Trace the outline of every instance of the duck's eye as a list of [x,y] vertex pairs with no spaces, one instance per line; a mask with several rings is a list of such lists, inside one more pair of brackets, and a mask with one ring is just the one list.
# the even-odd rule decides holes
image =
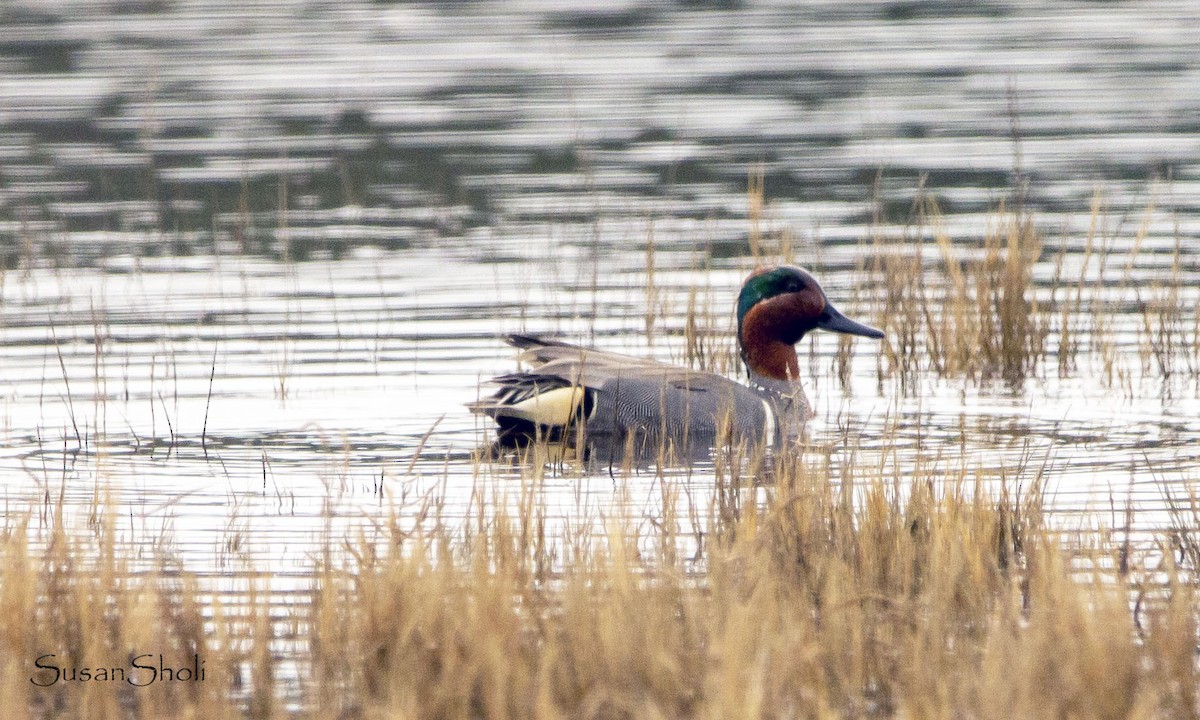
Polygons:
[[804,283],[798,278],[792,277],[787,280],[785,287],[785,292],[798,292],[804,289]]

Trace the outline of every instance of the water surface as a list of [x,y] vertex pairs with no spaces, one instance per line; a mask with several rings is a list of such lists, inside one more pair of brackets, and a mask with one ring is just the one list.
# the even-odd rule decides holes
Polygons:
[[[1133,498],[1139,529],[1169,527],[1168,500],[1193,493],[1200,443],[1196,364],[1200,155],[1200,8],[1194,2],[768,3],[610,4],[587,12],[570,3],[213,2],[51,3],[13,1],[0,14],[0,259],[0,473],[9,514],[56,505],[83,518],[105,497],[133,538],[162,538],[184,566],[204,575],[260,564],[302,576],[317,549],[358,529],[417,522],[424,499],[435,498],[445,518],[468,518],[474,488],[502,507],[519,496],[529,469],[475,460],[490,430],[465,410],[488,377],[513,369],[503,332],[535,332],[683,362],[688,305],[695,306],[711,346],[731,357],[732,303],[757,241],[817,270],[831,297],[848,313],[882,325],[881,278],[869,272],[881,253],[921,254],[933,284],[941,272],[931,226],[917,226],[913,200],[924,192],[938,202],[941,227],[958,258],[975,258],[998,206],[1028,208],[1044,236],[1031,294],[1044,307],[1068,307],[1061,278],[1078,279],[1079,360],[1060,375],[1053,351],[1020,385],[920,374],[915,385],[896,378],[871,343],[857,342],[845,387],[837,379],[837,339],[818,336],[800,346],[818,416],[811,441],[835,468],[857,462],[906,478],[923,466],[1028,486],[1040,477],[1063,526],[1119,525],[1126,498]],[[714,473],[704,464],[614,475],[606,468],[548,467],[537,491],[553,528],[601,521],[618,510],[648,523],[660,513],[664,487],[685,491],[681,517],[706,518]],[[1144,307],[1170,290],[1182,314],[1173,374],[1157,371]],[[761,181],[762,208],[746,192]]]

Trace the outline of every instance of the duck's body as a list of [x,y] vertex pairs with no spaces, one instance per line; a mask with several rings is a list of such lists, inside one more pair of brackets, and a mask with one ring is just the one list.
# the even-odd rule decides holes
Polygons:
[[529,370],[494,379],[501,389],[491,398],[471,407],[496,419],[504,436],[530,435],[540,432],[556,438],[567,428],[583,424],[589,437],[621,438],[632,432],[648,437],[710,438],[726,432],[741,438],[760,438],[771,445],[781,436],[797,433],[810,411],[799,383],[779,383],[773,388],[743,385],[718,374],[696,371],[643,358],[597,350],[526,335],[510,335],[505,340],[523,351],[520,358],[530,363]]
[[725,377],[627,355],[602,351],[526,335],[510,335],[506,341],[522,350],[521,359],[530,363],[529,370],[495,378],[499,390],[490,398],[471,405],[472,410],[496,418],[504,441],[533,436],[559,438],[568,430],[583,428],[589,439],[621,440],[632,434],[645,438],[674,440],[691,444],[726,438],[771,444],[801,434],[811,411],[798,377],[798,363],[793,345],[810,329],[816,328],[880,338],[882,332],[848,319],[830,305],[819,285],[806,271],[788,265],[760,269],[747,278],[738,300],[739,345],[750,376],[750,385],[743,385]]

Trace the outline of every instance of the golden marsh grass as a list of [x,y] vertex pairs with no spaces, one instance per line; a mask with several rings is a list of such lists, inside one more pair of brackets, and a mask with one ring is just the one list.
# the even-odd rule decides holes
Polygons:
[[[1022,489],[964,470],[938,466],[908,478],[887,467],[841,466],[793,456],[770,466],[771,486],[757,485],[751,476],[723,475],[710,501],[708,528],[695,555],[682,555],[669,531],[650,538],[634,517],[612,516],[603,528],[570,537],[548,537],[534,489],[515,516],[482,499],[464,526],[434,516],[424,529],[401,531],[399,519],[385,521],[374,535],[330,543],[324,556],[313,559],[305,602],[279,606],[263,591],[269,572],[245,576],[236,604],[204,589],[200,578],[171,564],[169,542],[156,547],[121,539],[114,514],[100,501],[92,520],[75,528],[50,517],[11,517],[0,544],[3,564],[0,686],[10,706],[42,717],[470,717],[909,717],[1054,718],[1197,717],[1197,600],[1190,564],[1178,565],[1169,537],[1116,573],[1124,545],[1102,533],[1066,534],[1048,524],[1036,478]],[[156,681],[145,686],[77,679],[81,666],[125,668],[147,647],[175,669],[203,658],[204,682]],[[64,676],[31,668],[31,660],[50,653]],[[679,522],[666,501],[657,526],[674,529]]]
[[[1177,225],[1170,253],[1144,251],[1151,222],[1165,213],[1151,203],[1134,229],[1119,228],[1098,194],[1094,199],[1081,251],[1069,253],[1066,237],[1048,243],[1035,215],[1022,204],[998,204],[973,238],[954,237],[946,228],[938,200],[921,185],[906,224],[891,224],[878,215],[858,257],[862,282],[852,293],[850,308],[888,333],[879,351],[878,382],[894,382],[902,394],[918,393],[921,383],[934,379],[963,380],[980,386],[997,382],[1020,390],[1029,379],[1095,377],[1122,397],[1131,398],[1139,392],[1134,386],[1145,380],[1157,382],[1165,394],[1200,388],[1200,314],[1189,311],[1190,274],[1195,262]],[[696,308],[691,300],[686,307],[686,360],[702,359],[701,366],[718,372],[737,372],[737,362],[726,309]],[[787,228],[770,229],[760,179],[750,181],[751,263],[796,262],[794,240]],[[823,368],[847,386],[853,341],[842,337],[832,369]],[[725,354],[714,352],[714,344],[724,346]]]

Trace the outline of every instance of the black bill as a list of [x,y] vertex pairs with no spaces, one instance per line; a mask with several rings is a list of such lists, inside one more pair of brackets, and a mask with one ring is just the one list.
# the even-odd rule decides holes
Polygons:
[[829,331],[880,339],[884,337],[884,333],[880,330],[848,318],[830,304],[828,304],[817,322],[817,327]]

